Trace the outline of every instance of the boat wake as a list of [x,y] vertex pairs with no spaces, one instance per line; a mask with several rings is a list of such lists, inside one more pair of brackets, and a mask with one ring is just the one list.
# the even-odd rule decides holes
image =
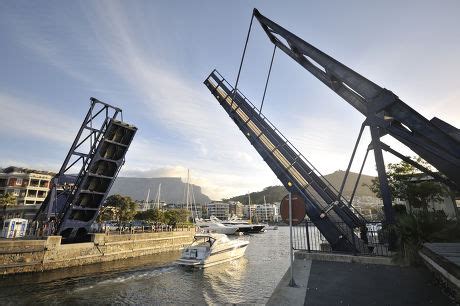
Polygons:
[[92,289],[99,286],[104,286],[116,284],[121,284],[140,280],[144,280],[157,277],[164,274],[169,273],[176,269],[177,269],[177,265],[171,265],[169,266],[165,266],[156,268],[152,270],[145,270],[133,272],[133,271],[128,272],[124,272],[123,275],[116,277],[103,280],[90,285],[77,288],[73,291],[78,292]]

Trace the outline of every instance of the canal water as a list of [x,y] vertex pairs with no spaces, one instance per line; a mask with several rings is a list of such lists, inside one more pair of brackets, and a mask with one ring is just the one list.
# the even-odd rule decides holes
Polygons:
[[244,257],[230,262],[200,270],[188,270],[176,265],[172,262],[180,256],[179,252],[168,253],[138,258],[33,274],[4,277],[0,278],[0,305],[37,304],[155,304],[233,304],[237,303],[252,304],[266,303],[274,289],[289,266],[289,228],[283,226],[276,230],[270,230],[264,233],[241,237],[250,241]]

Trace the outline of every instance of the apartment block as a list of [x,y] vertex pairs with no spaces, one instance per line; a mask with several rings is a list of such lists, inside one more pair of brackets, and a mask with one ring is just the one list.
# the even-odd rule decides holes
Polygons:
[[208,204],[207,205],[207,213],[208,217],[213,216],[214,216],[222,220],[228,220],[230,215],[229,212],[229,203],[219,202],[212,202]]
[[244,213],[244,217],[248,219],[254,220],[257,222],[277,222],[280,220],[279,209],[279,203],[273,204],[258,204],[244,205],[243,211]]
[[242,218],[244,214],[243,213],[243,204],[237,201],[229,201],[229,215],[231,216],[235,216],[239,218]]
[[10,193],[17,197],[17,205],[39,205],[43,203],[50,189],[50,182],[55,173],[11,166],[0,170],[0,194]]

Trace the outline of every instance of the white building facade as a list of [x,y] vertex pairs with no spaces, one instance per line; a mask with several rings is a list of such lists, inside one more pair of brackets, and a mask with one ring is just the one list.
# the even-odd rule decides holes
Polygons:
[[219,202],[212,202],[208,204],[207,205],[207,215],[208,217],[213,216],[217,217],[219,219],[224,220],[228,220],[230,216],[229,207],[229,203]]

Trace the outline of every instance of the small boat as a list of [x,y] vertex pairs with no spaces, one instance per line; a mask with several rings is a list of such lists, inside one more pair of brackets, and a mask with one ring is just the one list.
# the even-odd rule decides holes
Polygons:
[[189,246],[184,249],[181,258],[177,262],[179,265],[192,267],[203,268],[208,267],[233,260],[243,256],[250,241],[236,239],[231,241],[225,234],[208,233],[210,234],[196,234],[194,238],[194,242]]

